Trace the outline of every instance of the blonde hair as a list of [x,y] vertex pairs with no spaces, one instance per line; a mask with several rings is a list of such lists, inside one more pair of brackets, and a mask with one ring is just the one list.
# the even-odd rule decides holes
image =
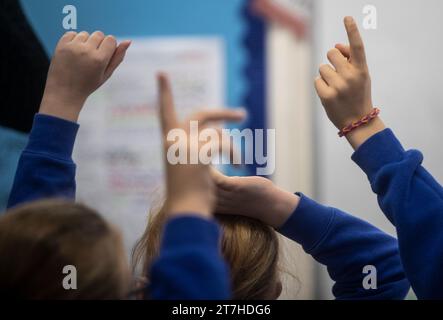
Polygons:
[[[232,298],[241,300],[270,299],[277,298],[277,285],[279,281],[278,263],[279,257],[279,241],[275,230],[260,221],[241,216],[216,215],[216,219],[221,227],[222,231],[221,246],[222,254],[230,267],[231,283],[233,294]],[[133,267],[141,266],[145,276],[149,282],[148,272],[154,260],[158,257],[163,229],[166,223],[167,216],[165,210],[163,208],[150,214],[148,226],[136,245],[133,252]]]
[[[5,297],[23,299],[120,299],[125,298],[130,289],[130,271],[125,257],[121,235],[96,212],[83,205],[64,201],[53,200],[51,201],[41,201],[25,205],[7,212],[0,220],[0,296]],[[63,268],[68,265],[75,266],[77,273],[77,290],[65,290],[63,286],[63,280],[67,275],[63,273]]]

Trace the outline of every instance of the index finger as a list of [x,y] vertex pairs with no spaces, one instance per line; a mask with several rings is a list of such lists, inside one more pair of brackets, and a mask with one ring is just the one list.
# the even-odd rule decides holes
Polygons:
[[131,44],[131,41],[124,41],[118,45],[107,67],[105,71],[105,79],[106,79],[110,78],[113,73],[122,62],[123,62],[126,52]]
[[173,99],[171,87],[169,80],[167,75],[163,73],[159,73],[157,76],[158,87],[159,93],[159,109],[161,124],[164,133],[166,133],[177,126],[177,119]]
[[230,177],[225,175],[218,170],[211,166],[210,168],[210,172],[213,180],[218,187],[224,190],[229,190],[229,187]]
[[99,53],[101,57],[105,60],[107,64],[105,65],[108,65],[117,47],[117,41],[115,37],[110,35],[108,35],[103,39],[98,48]]
[[354,62],[360,66],[366,66],[366,57],[365,53],[364,44],[358,29],[357,25],[352,17],[345,17],[344,22],[348,37],[350,45],[350,50],[352,62]]

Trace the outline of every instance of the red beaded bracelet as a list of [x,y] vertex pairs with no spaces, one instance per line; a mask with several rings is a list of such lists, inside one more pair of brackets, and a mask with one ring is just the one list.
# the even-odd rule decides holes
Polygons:
[[350,133],[352,131],[359,127],[368,123],[379,115],[380,111],[380,109],[376,108],[374,108],[371,113],[363,117],[362,119],[347,126],[338,132],[339,137],[343,137]]

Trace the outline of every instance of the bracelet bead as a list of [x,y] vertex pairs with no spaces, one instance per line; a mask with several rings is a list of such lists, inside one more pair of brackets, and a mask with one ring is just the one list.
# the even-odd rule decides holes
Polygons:
[[365,116],[361,119],[360,120],[348,125],[338,132],[339,137],[343,137],[359,127],[364,125],[368,123],[375,118],[380,114],[380,109],[376,108],[374,108],[369,114]]

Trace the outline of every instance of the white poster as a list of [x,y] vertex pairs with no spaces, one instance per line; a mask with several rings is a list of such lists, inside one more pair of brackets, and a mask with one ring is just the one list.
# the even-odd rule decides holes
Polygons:
[[129,251],[145,229],[150,205],[162,195],[162,160],[160,131],[157,113],[157,97],[156,74],[160,71],[168,72],[172,82],[177,111],[182,117],[204,107],[220,107],[224,105],[224,49],[222,41],[217,38],[141,38],[134,40],[123,63],[114,74],[112,78],[89,99],[81,115],[79,133],[74,153],[74,159],[77,163],[77,200],[87,204],[96,209],[123,231],[126,247]]

